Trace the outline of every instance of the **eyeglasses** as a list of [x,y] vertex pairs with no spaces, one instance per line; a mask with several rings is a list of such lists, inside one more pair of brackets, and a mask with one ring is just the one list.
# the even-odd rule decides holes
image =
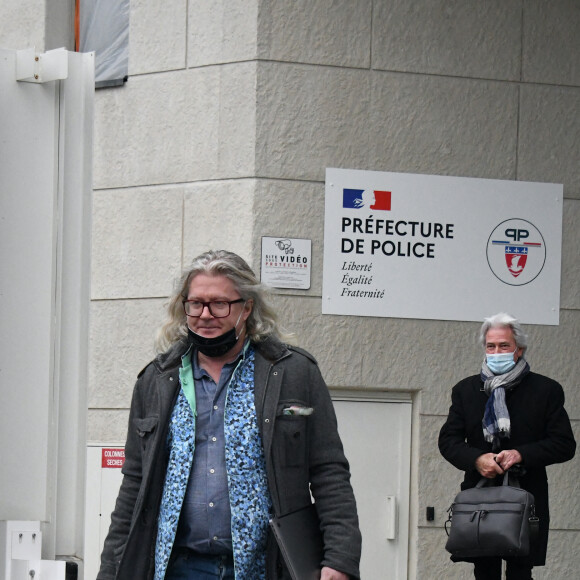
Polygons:
[[208,307],[210,314],[215,318],[224,318],[230,315],[231,309],[231,305],[238,303],[244,302],[246,301],[242,298],[230,301],[216,301],[204,302],[196,300],[183,300],[183,304],[186,315],[190,317],[200,317],[202,314],[205,307]]

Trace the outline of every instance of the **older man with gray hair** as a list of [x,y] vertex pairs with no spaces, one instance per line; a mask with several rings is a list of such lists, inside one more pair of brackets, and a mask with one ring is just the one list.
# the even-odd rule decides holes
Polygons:
[[[444,458],[457,468],[465,472],[462,489],[473,488],[482,477],[492,479],[512,468],[519,476],[520,486],[534,495],[537,515],[540,520],[539,538],[529,557],[507,558],[507,580],[531,580],[533,566],[545,565],[549,525],[548,487],[546,466],[570,460],[574,455],[576,445],[568,416],[564,407],[564,393],[560,384],[550,378],[531,372],[526,358],[527,338],[518,320],[505,313],[499,313],[485,320],[481,328],[480,339],[486,353],[479,374],[463,379],[452,389],[452,401],[448,417],[439,434],[439,449]],[[465,560],[474,563],[474,575],[477,580],[499,580],[501,576],[502,558],[473,558]]]

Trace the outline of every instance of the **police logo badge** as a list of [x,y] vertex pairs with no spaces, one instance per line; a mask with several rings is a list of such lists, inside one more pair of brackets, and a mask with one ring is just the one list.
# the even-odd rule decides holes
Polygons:
[[544,238],[538,229],[529,221],[517,218],[513,218],[502,222],[496,226],[489,237],[487,245],[487,260],[492,273],[503,283],[514,286],[520,286],[532,282],[540,273],[544,266],[546,258],[546,248]]
[[505,257],[508,270],[513,277],[518,277],[523,271],[527,262],[528,248],[524,246],[505,246]]

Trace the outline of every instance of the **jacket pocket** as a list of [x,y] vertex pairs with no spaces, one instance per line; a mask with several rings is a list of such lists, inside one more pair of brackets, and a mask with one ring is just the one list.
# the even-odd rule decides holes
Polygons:
[[283,401],[278,405],[277,412],[276,423],[278,434],[278,448],[282,465],[289,467],[305,466],[307,459],[307,444],[306,439],[307,423],[310,419],[313,409],[306,403],[302,401]]
[[277,409],[276,417],[308,417],[314,413],[314,408],[308,405],[309,404],[299,400],[286,400],[279,403]]
[[134,419],[134,427],[137,434],[141,439],[141,446],[144,451],[156,430],[159,420],[158,416],[149,416],[151,417],[139,418]]
[[152,433],[155,429],[159,421],[158,416],[150,416],[152,417],[138,418],[134,419],[134,423],[137,433],[140,437],[144,437]]

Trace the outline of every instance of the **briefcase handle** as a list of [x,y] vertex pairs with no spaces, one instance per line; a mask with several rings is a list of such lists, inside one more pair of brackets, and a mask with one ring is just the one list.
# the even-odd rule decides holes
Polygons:
[[[510,486],[510,478],[511,480],[511,485],[515,487],[519,487],[519,480],[514,474],[507,470],[504,474],[502,485],[505,486]],[[492,478],[481,477],[480,481],[476,485],[475,487],[480,488],[484,487],[491,484],[495,480]]]

